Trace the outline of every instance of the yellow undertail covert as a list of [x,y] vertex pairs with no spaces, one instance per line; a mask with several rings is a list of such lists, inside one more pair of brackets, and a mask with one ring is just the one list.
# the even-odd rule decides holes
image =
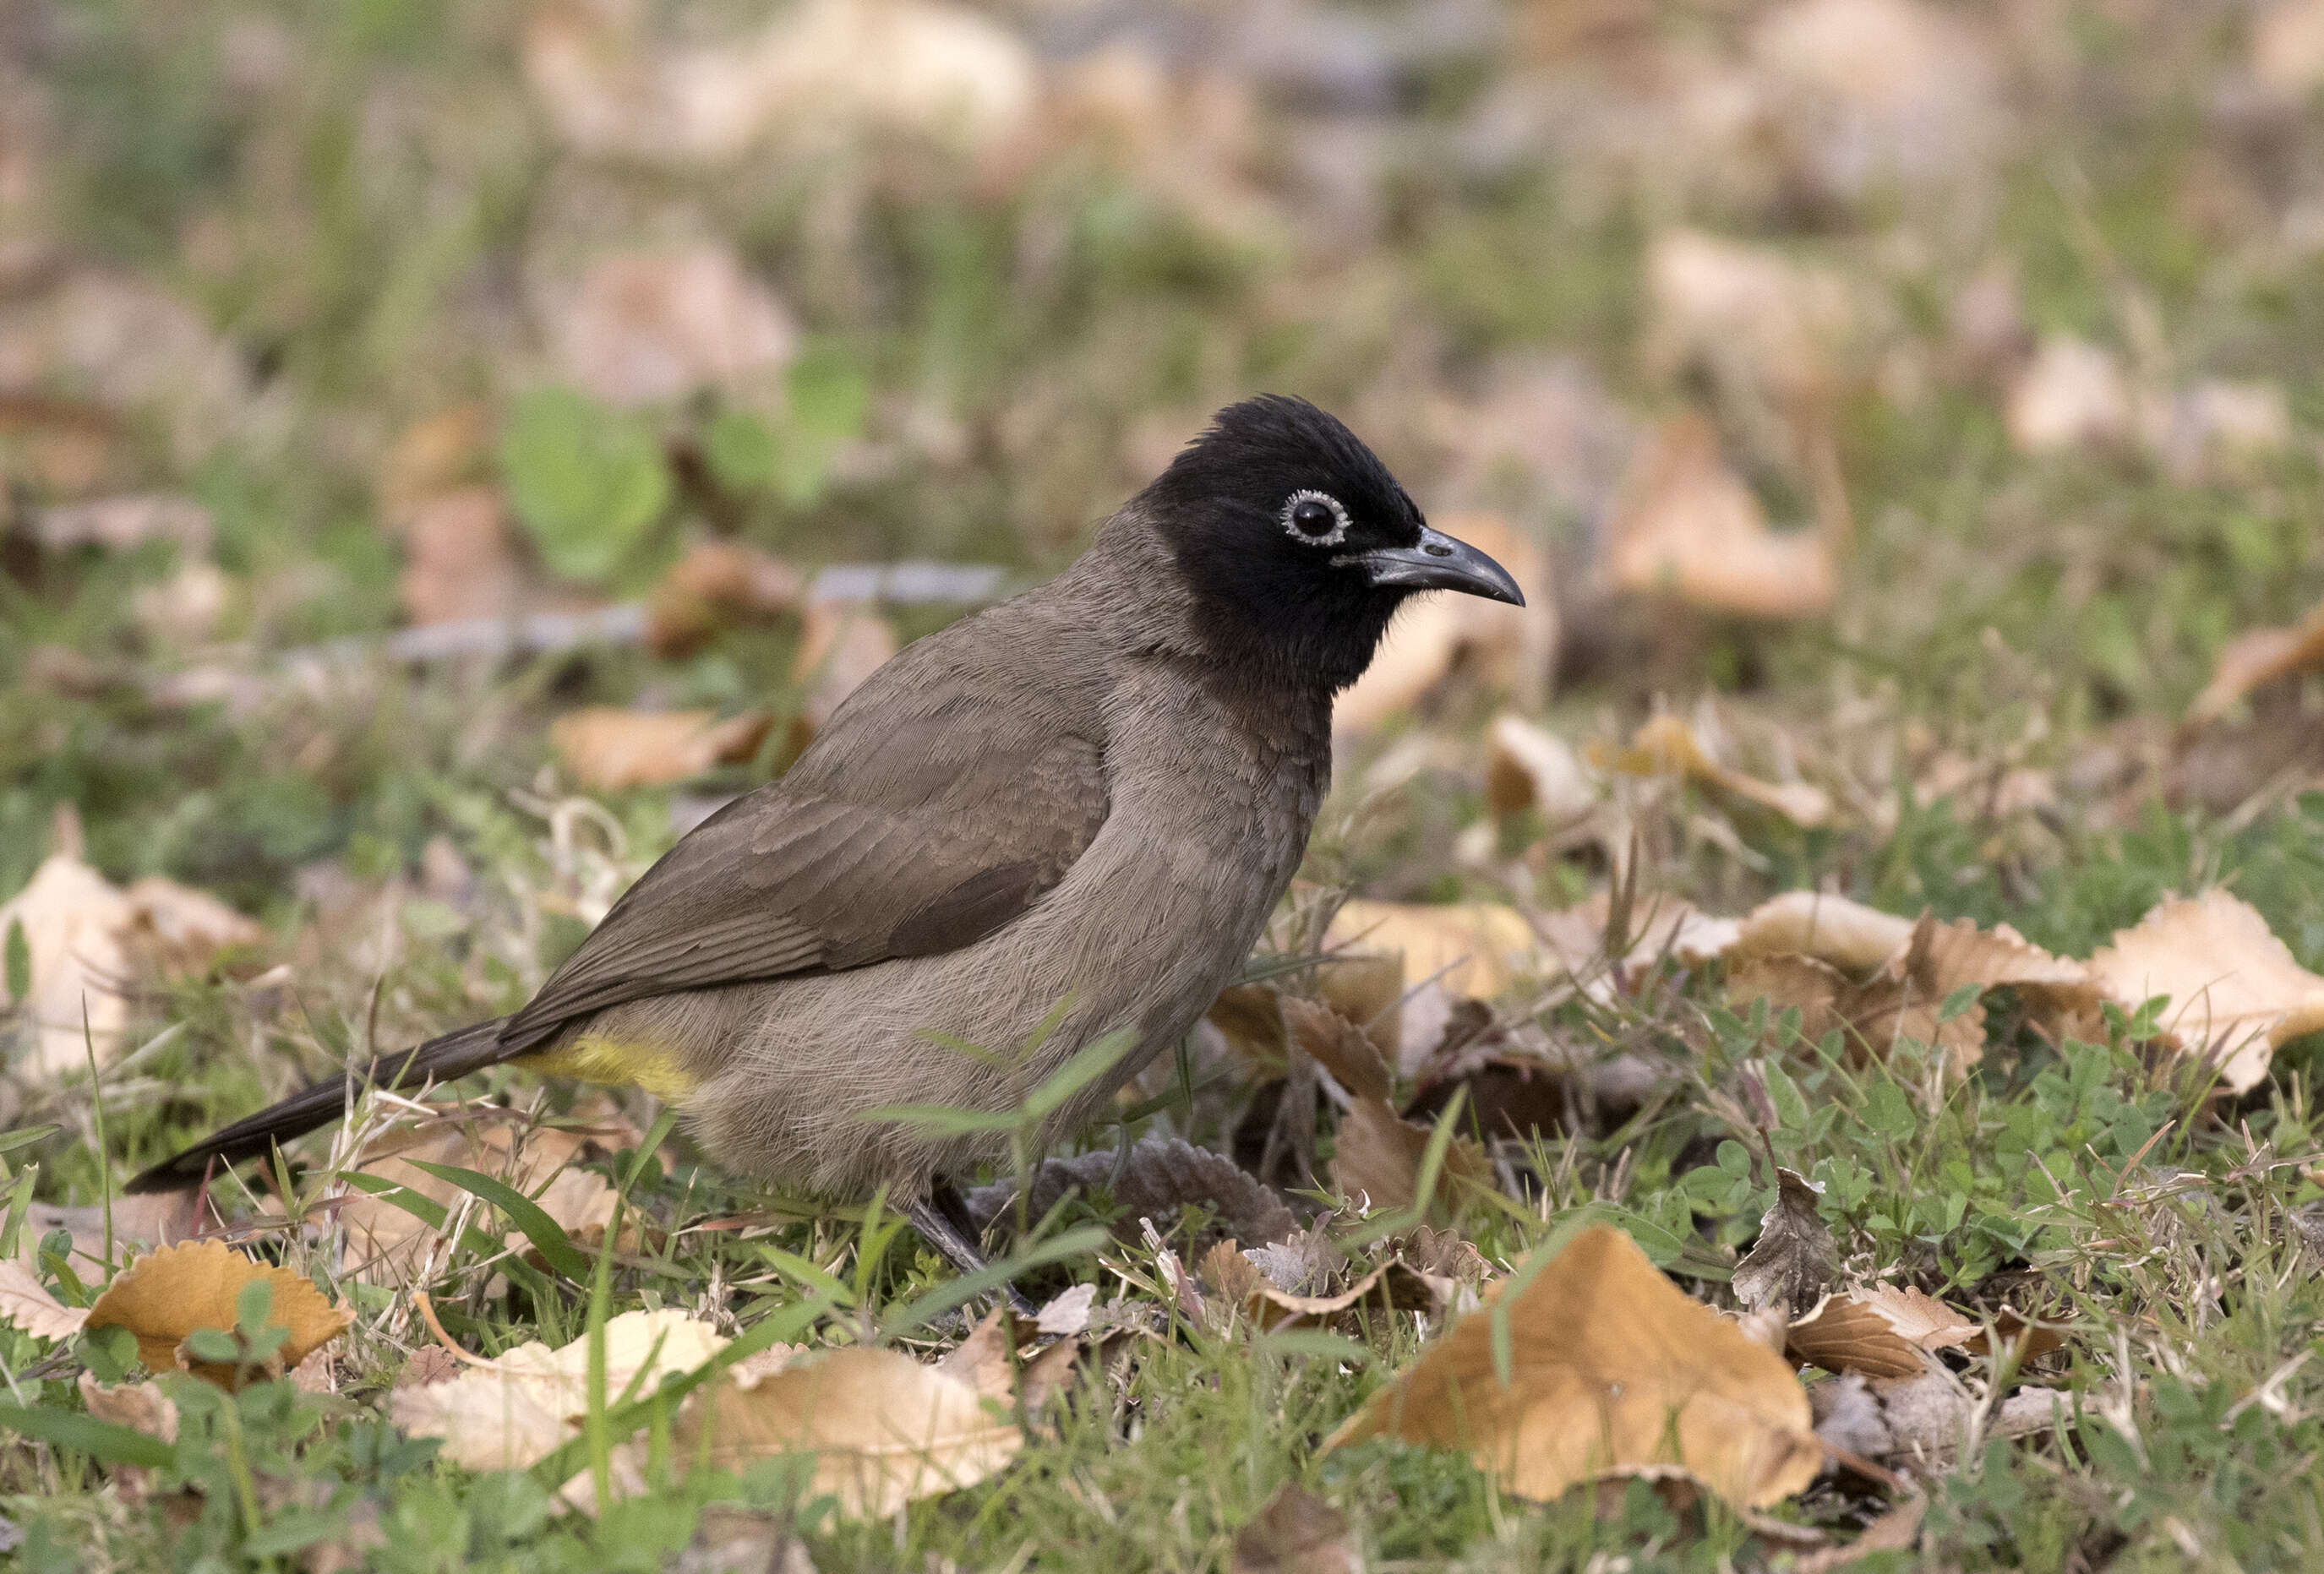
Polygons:
[[697,1081],[678,1054],[666,1046],[638,1041],[619,1041],[601,1036],[586,1036],[558,1049],[518,1058],[514,1063],[535,1072],[605,1084],[636,1086],[666,1101],[680,1101],[696,1091]]

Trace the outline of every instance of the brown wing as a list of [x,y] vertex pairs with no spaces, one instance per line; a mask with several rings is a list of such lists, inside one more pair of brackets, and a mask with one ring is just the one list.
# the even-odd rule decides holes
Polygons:
[[500,1036],[507,1054],[546,1042],[572,1019],[626,1001],[688,989],[862,966],[882,960],[957,949],[1009,923],[1055,885],[1096,834],[1109,805],[1101,745],[1037,706],[954,696],[928,704],[898,703],[836,716],[830,733],[784,778],[740,799],[692,832],[646,873]]

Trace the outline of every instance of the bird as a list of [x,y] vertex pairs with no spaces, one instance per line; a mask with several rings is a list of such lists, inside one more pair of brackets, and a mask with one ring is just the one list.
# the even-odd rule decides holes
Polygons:
[[[1303,399],[1265,393],[1223,408],[1056,578],[911,642],[854,689],[784,775],[732,802],[672,845],[521,1008],[371,1061],[354,1081],[390,1087],[446,1082],[496,1064],[642,1089],[676,1104],[700,1150],[729,1170],[835,1200],[898,1200],[923,1237],[965,1273],[982,1263],[954,1183],[1008,1151],[991,1133],[881,1116],[903,1105],[1007,1113],[1086,1046],[1118,1042],[1125,1052],[1048,1117],[1042,1139],[1077,1132],[1155,1055],[1180,1041],[1240,971],[1297,869],[1330,779],[1333,698],[1366,670],[1400,606],[1431,590],[1525,604],[1513,575],[1483,552],[1434,529],[1382,461],[1340,420]],[[342,1117],[355,1089],[340,1076],[232,1124],[133,1179],[131,1192],[180,1190]]]

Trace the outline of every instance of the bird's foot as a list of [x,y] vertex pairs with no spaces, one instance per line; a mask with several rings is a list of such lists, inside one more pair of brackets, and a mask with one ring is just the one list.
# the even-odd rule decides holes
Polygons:
[[[955,1192],[948,1197],[934,1196],[915,1201],[906,1210],[908,1219],[923,1238],[963,1275],[980,1275],[991,1267],[965,1227],[966,1221]],[[1037,1309],[1010,1284],[1000,1287],[1013,1312],[1028,1320],[1037,1314]],[[948,1186],[940,1186],[940,1192],[952,1192]]]

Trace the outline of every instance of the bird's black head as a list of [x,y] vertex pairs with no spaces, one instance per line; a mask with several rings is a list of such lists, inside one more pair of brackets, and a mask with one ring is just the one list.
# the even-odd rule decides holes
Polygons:
[[1198,614],[1223,640],[1284,657],[1336,690],[1353,681],[1369,663],[1397,606],[1418,591],[1445,588],[1522,606],[1523,596],[1507,570],[1480,551],[1430,529],[1417,507],[1379,459],[1339,420],[1303,400],[1267,394],[1226,408],[1148,489],[1142,501],[1195,595]]

